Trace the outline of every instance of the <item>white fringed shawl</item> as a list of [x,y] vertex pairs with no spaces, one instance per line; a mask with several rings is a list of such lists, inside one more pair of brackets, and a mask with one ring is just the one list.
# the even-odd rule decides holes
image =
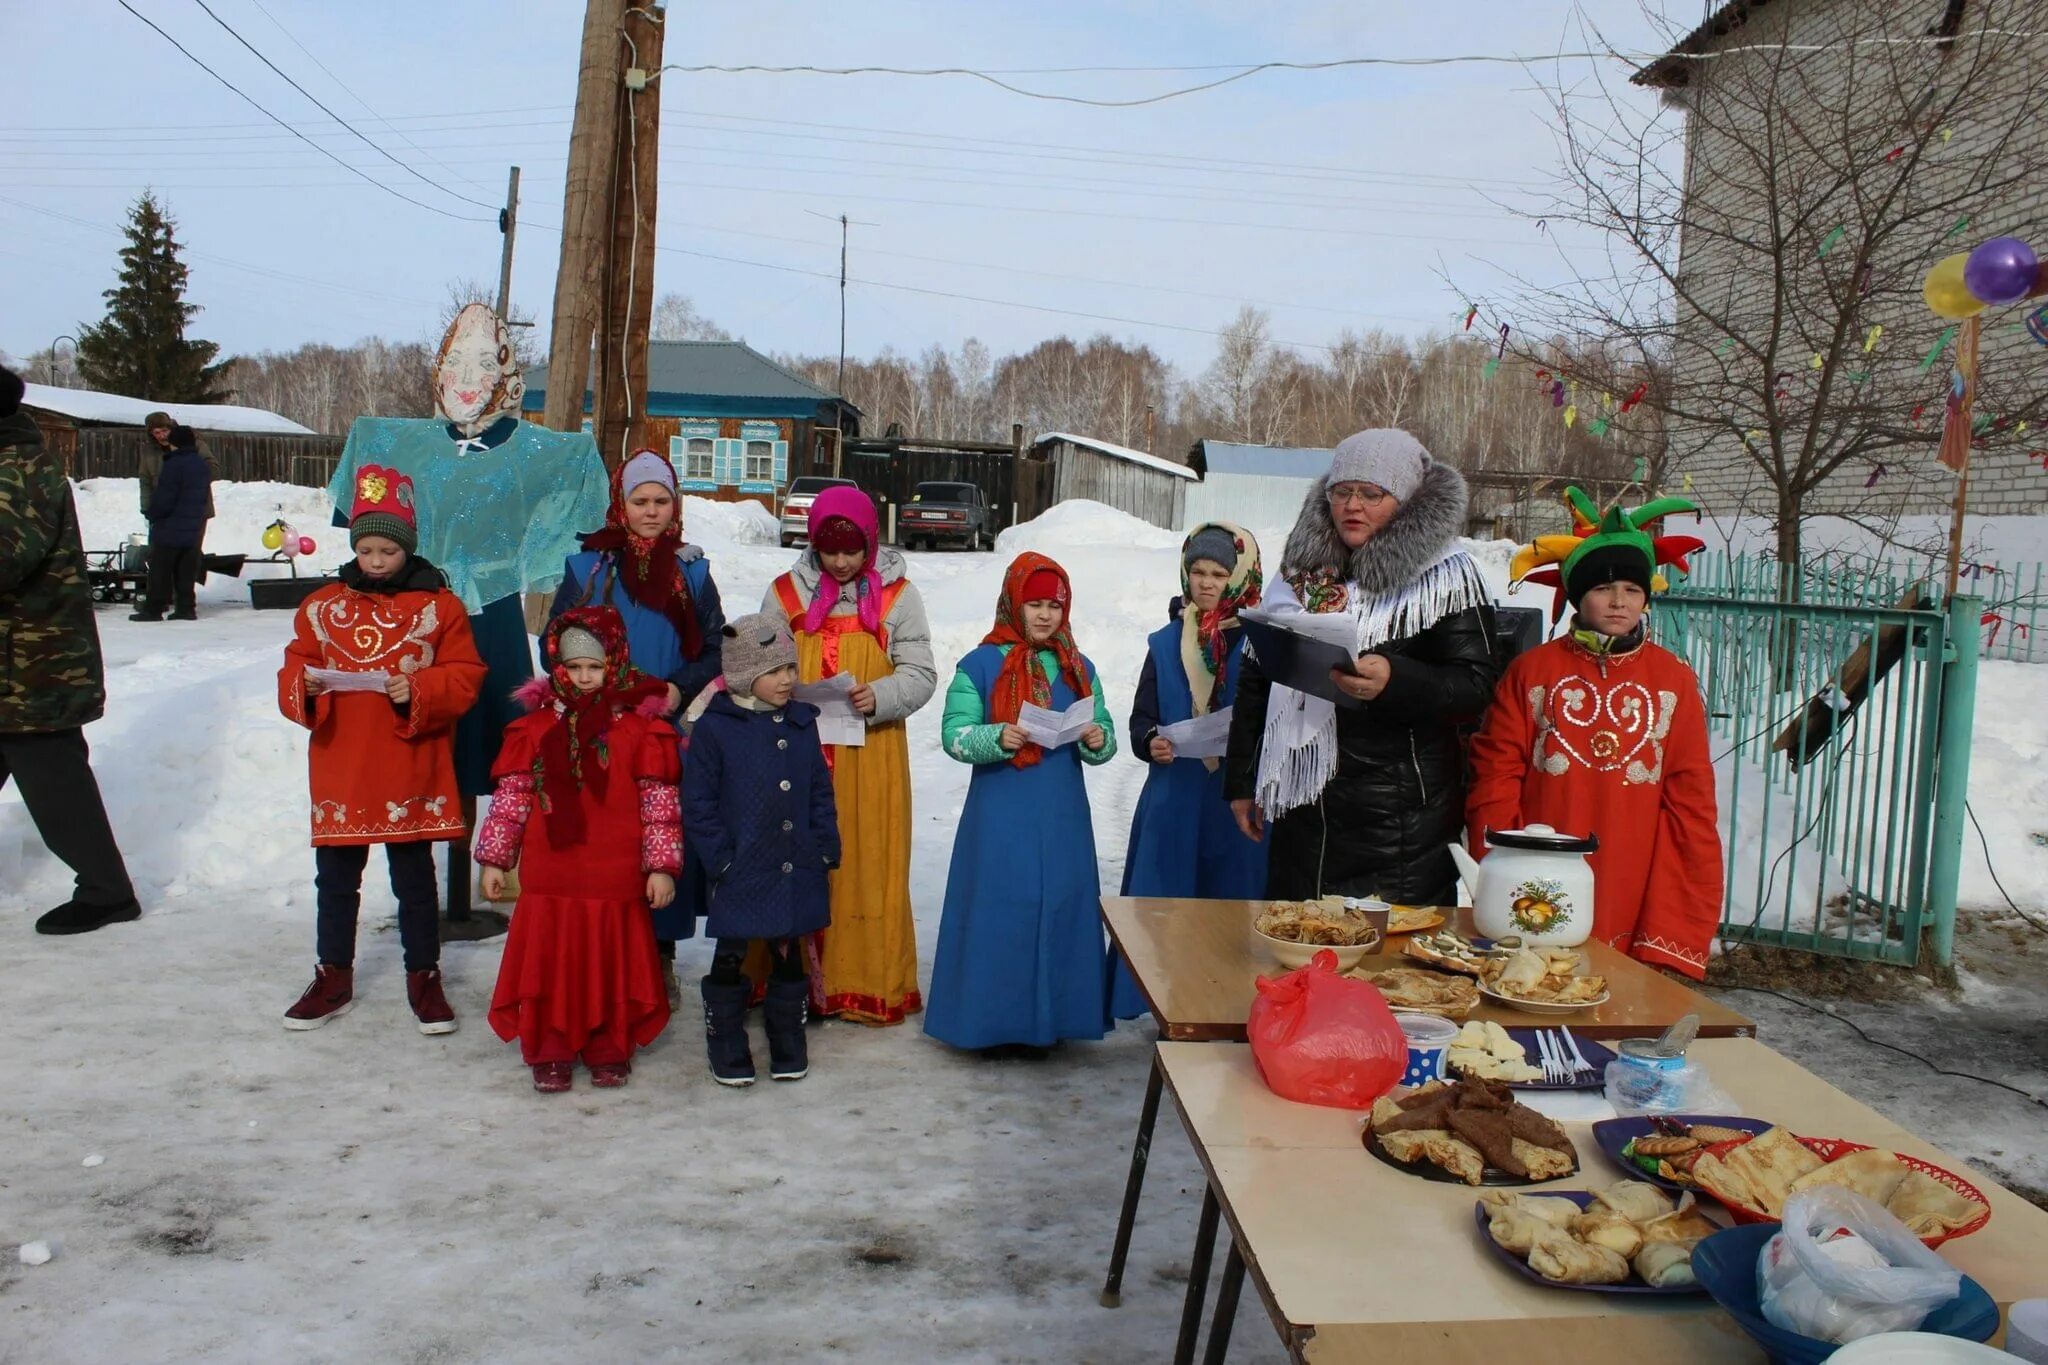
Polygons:
[[[1271,686],[1257,778],[1257,803],[1268,819],[1315,801],[1336,771],[1339,753],[1335,703],[1276,683]],[[1350,584],[1348,607],[1329,615],[1348,617],[1355,626],[1354,653],[1366,653],[1382,645],[1420,633],[1447,616],[1486,603],[1490,596],[1476,563],[1462,548],[1453,547],[1422,571],[1412,583],[1386,593],[1369,596]],[[1269,586],[1262,607],[1271,616],[1307,615],[1292,585],[1282,577]],[[1311,632],[1321,638],[1327,633],[1319,628]]]

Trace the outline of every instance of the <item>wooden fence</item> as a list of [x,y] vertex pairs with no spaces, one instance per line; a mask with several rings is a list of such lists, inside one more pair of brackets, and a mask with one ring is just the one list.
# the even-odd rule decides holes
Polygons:
[[[199,432],[200,441],[216,462],[220,479],[239,482],[274,481],[309,487],[326,487],[338,463],[346,439],[339,435],[279,435]],[[160,458],[147,433],[138,429],[110,427],[77,429],[68,443],[60,439],[51,443],[72,478],[138,477],[145,461]]]

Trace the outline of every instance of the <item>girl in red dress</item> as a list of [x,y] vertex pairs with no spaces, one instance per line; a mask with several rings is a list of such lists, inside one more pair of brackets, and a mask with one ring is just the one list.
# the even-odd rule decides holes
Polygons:
[[547,626],[543,656],[556,661],[549,675],[520,688],[519,699],[536,709],[509,726],[493,773],[497,786],[476,849],[488,898],[501,896],[509,869],[519,868],[520,891],[489,1013],[490,1024],[503,1040],[519,1039],[537,1091],[568,1091],[579,1055],[599,1088],[625,1085],[633,1052],[658,1036],[671,1015],[649,912],[671,902],[681,861],[678,736],[660,714],[667,704],[666,684],[631,669],[622,619],[610,606],[566,611]]

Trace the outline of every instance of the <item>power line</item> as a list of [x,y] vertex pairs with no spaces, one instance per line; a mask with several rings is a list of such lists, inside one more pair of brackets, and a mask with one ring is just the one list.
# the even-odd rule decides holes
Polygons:
[[428,178],[375,142],[337,114],[270,59],[217,14],[205,0],[192,0],[219,26],[265,65],[358,140],[422,183],[469,204],[496,212],[498,207],[457,192]]
[[256,9],[335,85],[347,94],[367,113],[387,130],[453,178],[481,189],[485,187],[479,182],[441,161],[382,116],[361,96],[345,82],[271,13],[260,0],[250,0]]
[[311,146],[358,178],[395,197],[413,205],[458,221],[481,222],[495,222],[495,218],[482,219],[456,213],[416,199],[380,181],[321,146],[260,104],[204,62],[157,24],[135,9],[129,0],[116,0],[121,7],[156,32],[188,59],[266,117]]

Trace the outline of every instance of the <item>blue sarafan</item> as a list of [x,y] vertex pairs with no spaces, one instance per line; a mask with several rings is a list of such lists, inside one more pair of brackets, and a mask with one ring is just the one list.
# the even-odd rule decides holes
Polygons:
[[[948,693],[940,735],[949,755],[976,765],[955,838],[924,1026],[928,1034],[955,1047],[975,1049],[1012,1044],[1047,1046],[1064,1039],[1100,1039],[1105,1031],[1103,996],[1106,948],[1100,921],[1097,855],[1081,763],[1106,763],[1115,752],[1114,731],[1092,663],[1082,659],[1107,743],[1093,753],[1077,742],[1044,753],[1039,762],[1017,766],[995,741],[1002,725],[992,720],[989,699],[1011,645],[982,645],[963,658]],[[1038,658],[1051,682],[1050,710],[1063,711],[1080,700],[1049,649]]]

